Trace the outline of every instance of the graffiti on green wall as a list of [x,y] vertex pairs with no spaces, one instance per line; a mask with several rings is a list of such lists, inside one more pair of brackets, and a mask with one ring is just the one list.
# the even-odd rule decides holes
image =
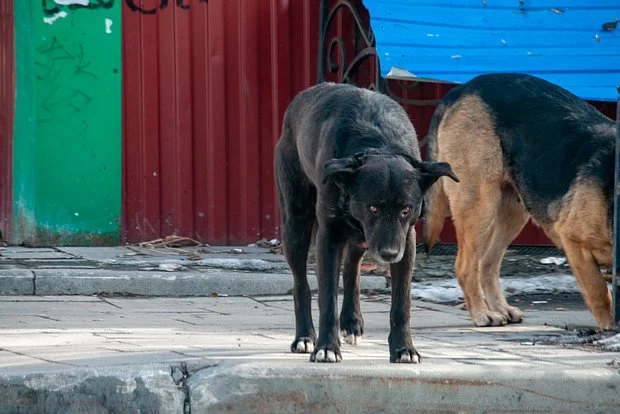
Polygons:
[[17,93],[14,148],[14,190],[15,242],[34,244],[115,244],[120,240],[121,179],[121,23],[120,0],[45,0],[40,8],[30,9],[16,0],[17,42]]

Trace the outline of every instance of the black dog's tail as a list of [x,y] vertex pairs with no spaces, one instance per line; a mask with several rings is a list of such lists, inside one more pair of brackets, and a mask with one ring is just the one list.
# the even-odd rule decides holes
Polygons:
[[[439,237],[446,217],[449,216],[449,206],[448,199],[443,188],[442,180],[431,186],[425,195],[424,202],[424,210],[423,239],[427,255],[430,255],[433,246],[439,241]],[[425,161],[437,161],[437,131],[445,113],[450,104],[440,101],[434,114],[431,121],[426,141]]]

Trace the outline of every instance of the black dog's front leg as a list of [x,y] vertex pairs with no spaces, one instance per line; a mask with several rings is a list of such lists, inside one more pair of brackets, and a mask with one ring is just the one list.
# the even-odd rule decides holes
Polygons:
[[392,285],[392,299],[390,317],[390,331],[388,339],[390,354],[390,362],[405,363],[416,363],[420,362],[420,356],[413,346],[411,337],[410,326],[411,290],[411,282],[415,260],[415,229],[411,227],[407,236],[406,247],[405,253],[401,261],[390,266]]
[[319,320],[319,335],[314,352],[310,355],[310,362],[341,362],[342,358],[340,350],[339,327],[337,316],[337,293],[340,267],[344,242],[341,235],[324,225],[320,225],[316,240],[317,244],[316,259],[317,263],[318,297],[320,315]]

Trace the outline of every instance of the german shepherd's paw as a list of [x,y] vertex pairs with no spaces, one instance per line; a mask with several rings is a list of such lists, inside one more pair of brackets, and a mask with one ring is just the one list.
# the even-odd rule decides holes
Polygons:
[[482,311],[472,315],[472,321],[473,325],[478,327],[491,326],[502,326],[508,324],[508,316],[503,314],[499,312],[487,311]]
[[412,347],[404,347],[394,351],[390,350],[390,362],[395,363],[421,363],[421,358],[418,352]]
[[520,323],[522,322],[524,318],[524,314],[523,313],[519,308],[507,305],[502,308],[499,312],[507,318],[508,323]]
[[313,353],[315,346],[315,339],[308,337],[299,337],[294,340],[291,345],[291,352],[298,353]]
[[331,363],[338,362],[342,362],[342,356],[339,347],[333,346],[322,346],[317,348],[315,351],[311,353],[310,358],[310,362],[327,362]]

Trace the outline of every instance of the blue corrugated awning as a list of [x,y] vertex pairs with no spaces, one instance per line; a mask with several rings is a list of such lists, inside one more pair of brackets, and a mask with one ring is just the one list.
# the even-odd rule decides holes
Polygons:
[[562,86],[583,99],[613,101],[617,99],[616,87],[620,84],[620,0],[579,0],[554,2],[546,0],[363,0],[364,4],[369,11],[383,76],[389,78],[454,82],[465,82],[482,73],[501,72],[515,72],[532,74]]

